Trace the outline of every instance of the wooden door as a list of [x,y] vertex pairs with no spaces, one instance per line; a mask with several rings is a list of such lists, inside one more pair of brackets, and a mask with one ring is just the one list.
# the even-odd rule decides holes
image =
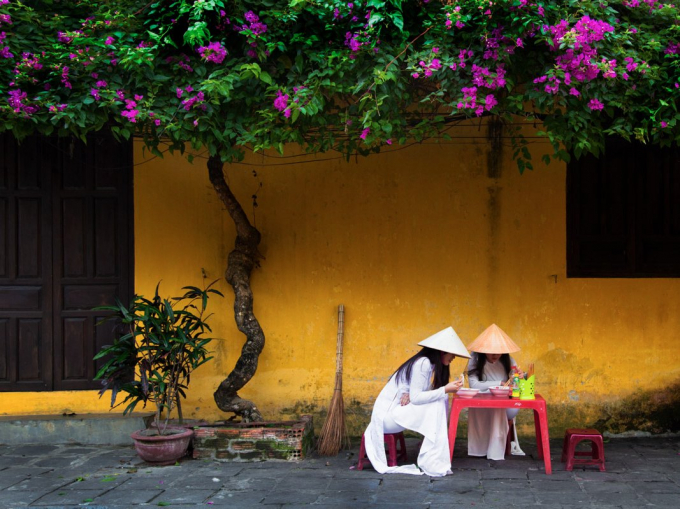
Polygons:
[[92,381],[98,367],[92,358],[102,345],[111,342],[113,335],[111,326],[95,327],[102,314],[91,310],[95,306],[114,303],[116,297],[127,303],[132,293],[132,161],[131,146],[118,144],[109,137],[99,136],[90,138],[87,145],[69,139],[37,138],[18,146],[6,135],[3,140],[7,187],[1,189],[0,202],[0,220],[6,223],[0,243],[0,264],[4,263],[8,276],[0,273],[0,351],[6,353],[0,361],[0,387],[4,390],[72,390],[98,388],[100,383]]

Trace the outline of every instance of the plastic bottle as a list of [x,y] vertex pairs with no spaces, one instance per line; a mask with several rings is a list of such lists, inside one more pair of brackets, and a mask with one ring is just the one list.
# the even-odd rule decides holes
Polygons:
[[511,377],[512,375],[512,386],[513,384],[512,393],[512,397],[515,398],[519,398],[520,394],[519,387],[519,374],[517,368],[513,366],[512,372]]

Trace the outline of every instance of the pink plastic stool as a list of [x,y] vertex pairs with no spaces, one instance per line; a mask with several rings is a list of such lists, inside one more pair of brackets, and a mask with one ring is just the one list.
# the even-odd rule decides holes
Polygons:
[[[397,460],[407,460],[407,454],[405,444],[405,439],[402,431],[398,433],[388,434],[384,434],[384,441],[388,448],[387,463],[388,466],[397,466]],[[371,462],[366,456],[364,434],[362,438],[357,468],[359,470],[363,470],[364,462]],[[397,449],[397,440],[399,443],[399,452]]]
[[[600,432],[594,429],[567,429],[565,434],[561,461],[566,463],[566,471],[573,471],[574,465],[595,465],[599,466],[600,471],[605,471],[604,447],[603,438]],[[591,451],[576,451],[576,445],[583,440],[587,440],[591,442]],[[588,456],[588,459],[577,459],[577,456]]]

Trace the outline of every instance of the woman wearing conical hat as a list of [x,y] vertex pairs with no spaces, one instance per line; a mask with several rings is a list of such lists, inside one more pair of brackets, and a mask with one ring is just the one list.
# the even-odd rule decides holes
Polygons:
[[[462,377],[450,383],[449,363],[456,357],[471,357],[451,326],[418,343],[423,348],[399,367],[392,375],[375,402],[370,423],[364,434],[366,454],[375,470],[381,473],[404,473],[418,475],[426,474],[435,477],[449,475],[451,464],[449,453],[447,417],[448,413],[448,395],[462,387]],[[401,432],[407,429],[422,434],[423,439],[416,465],[388,467],[384,447],[384,434]]]
[[[470,387],[480,389],[480,393],[487,392],[489,388],[503,383],[509,379],[513,368],[518,369],[515,361],[509,354],[521,350],[498,325],[492,324],[467,347],[472,353],[468,366],[468,378]],[[470,408],[468,415],[468,456],[483,456],[493,460],[501,460],[505,458],[506,443],[509,427],[508,420],[513,420],[519,409],[476,409]],[[515,449],[515,454],[523,454],[517,445]]]

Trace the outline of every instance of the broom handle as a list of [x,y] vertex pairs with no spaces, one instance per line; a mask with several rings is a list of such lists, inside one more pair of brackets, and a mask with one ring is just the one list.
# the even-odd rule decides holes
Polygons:
[[344,305],[338,305],[338,328],[337,337],[336,360],[336,379],[335,390],[341,390],[342,386],[342,367],[344,324]]

